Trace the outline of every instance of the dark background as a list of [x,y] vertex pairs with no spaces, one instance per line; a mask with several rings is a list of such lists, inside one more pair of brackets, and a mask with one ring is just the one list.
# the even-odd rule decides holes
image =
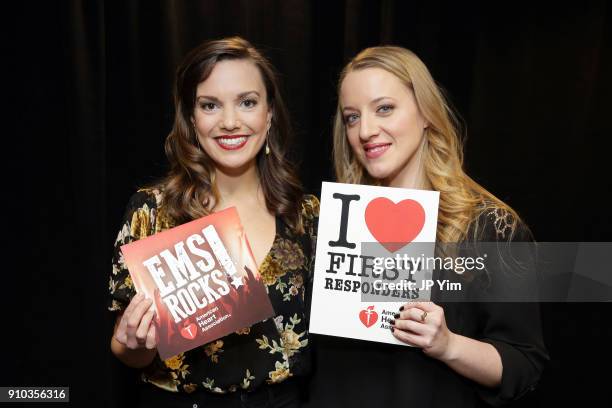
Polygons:
[[[127,200],[134,189],[161,176],[166,171],[162,143],[172,124],[171,82],[176,65],[187,51],[204,40],[239,34],[263,49],[281,74],[284,91],[296,128],[295,152],[306,188],[316,194],[322,180],[331,180],[331,119],[335,108],[335,82],[342,65],[361,48],[388,42],[410,48],[422,58],[463,118],[467,129],[466,165],[470,175],[521,213],[540,241],[610,241],[610,155],[606,143],[612,134],[608,99],[612,98],[610,8],[605,1],[575,2],[571,5],[505,2],[501,4],[431,1],[168,1],[83,1],[29,2],[3,7],[4,114],[3,162],[5,240],[2,303],[4,356],[0,385],[70,385],[72,406],[108,406],[135,374],[121,367],[109,354],[111,323],[105,309],[111,247]],[[605,392],[608,365],[612,335],[609,303],[543,304],[545,339],[552,359],[538,389],[519,404],[526,406],[563,406],[586,402],[610,404]]]

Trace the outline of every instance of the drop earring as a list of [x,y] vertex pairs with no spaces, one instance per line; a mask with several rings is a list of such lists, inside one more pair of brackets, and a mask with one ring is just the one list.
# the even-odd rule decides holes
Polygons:
[[266,139],[265,154],[268,155],[270,154],[270,150],[268,141],[269,135],[269,130],[268,128]]

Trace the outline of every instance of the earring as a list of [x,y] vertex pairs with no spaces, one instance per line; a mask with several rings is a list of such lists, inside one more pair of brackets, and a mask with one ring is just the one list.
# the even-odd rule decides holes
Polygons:
[[268,141],[269,135],[269,129],[268,129],[266,137],[266,143],[265,150],[265,154],[268,155],[270,154],[270,150]]

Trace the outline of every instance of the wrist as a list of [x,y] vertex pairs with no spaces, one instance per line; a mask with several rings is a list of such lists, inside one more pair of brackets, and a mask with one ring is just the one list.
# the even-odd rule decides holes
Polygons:
[[456,334],[449,331],[449,335],[446,349],[445,350],[440,357],[439,360],[447,364],[452,362],[458,359],[459,353],[458,349],[460,348],[460,336]]
[[144,368],[152,363],[157,353],[157,348],[149,349],[144,347],[140,348],[132,349],[113,338],[111,345],[111,349],[116,358],[126,365],[132,368]]

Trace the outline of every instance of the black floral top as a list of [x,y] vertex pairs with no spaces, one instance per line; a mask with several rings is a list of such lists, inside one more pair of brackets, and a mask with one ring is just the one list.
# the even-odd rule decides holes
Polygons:
[[[190,393],[201,388],[216,393],[234,392],[239,389],[253,390],[263,383],[279,383],[290,377],[304,375],[310,370],[310,357],[306,303],[306,288],[311,279],[319,208],[319,201],[315,196],[305,195],[301,204],[304,234],[295,234],[280,218],[276,217],[276,234],[272,247],[260,267],[260,273],[277,316],[217,340],[163,361],[157,356],[153,363],[142,371],[142,380],[169,391]],[[162,193],[154,188],[137,191],[130,200],[121,228],[115,242],[111,276],[109,282],[110,300],[109,311],[123,311],[136,293],[121,253],[120,246],[176,226],[166,214],[162,205]]]

